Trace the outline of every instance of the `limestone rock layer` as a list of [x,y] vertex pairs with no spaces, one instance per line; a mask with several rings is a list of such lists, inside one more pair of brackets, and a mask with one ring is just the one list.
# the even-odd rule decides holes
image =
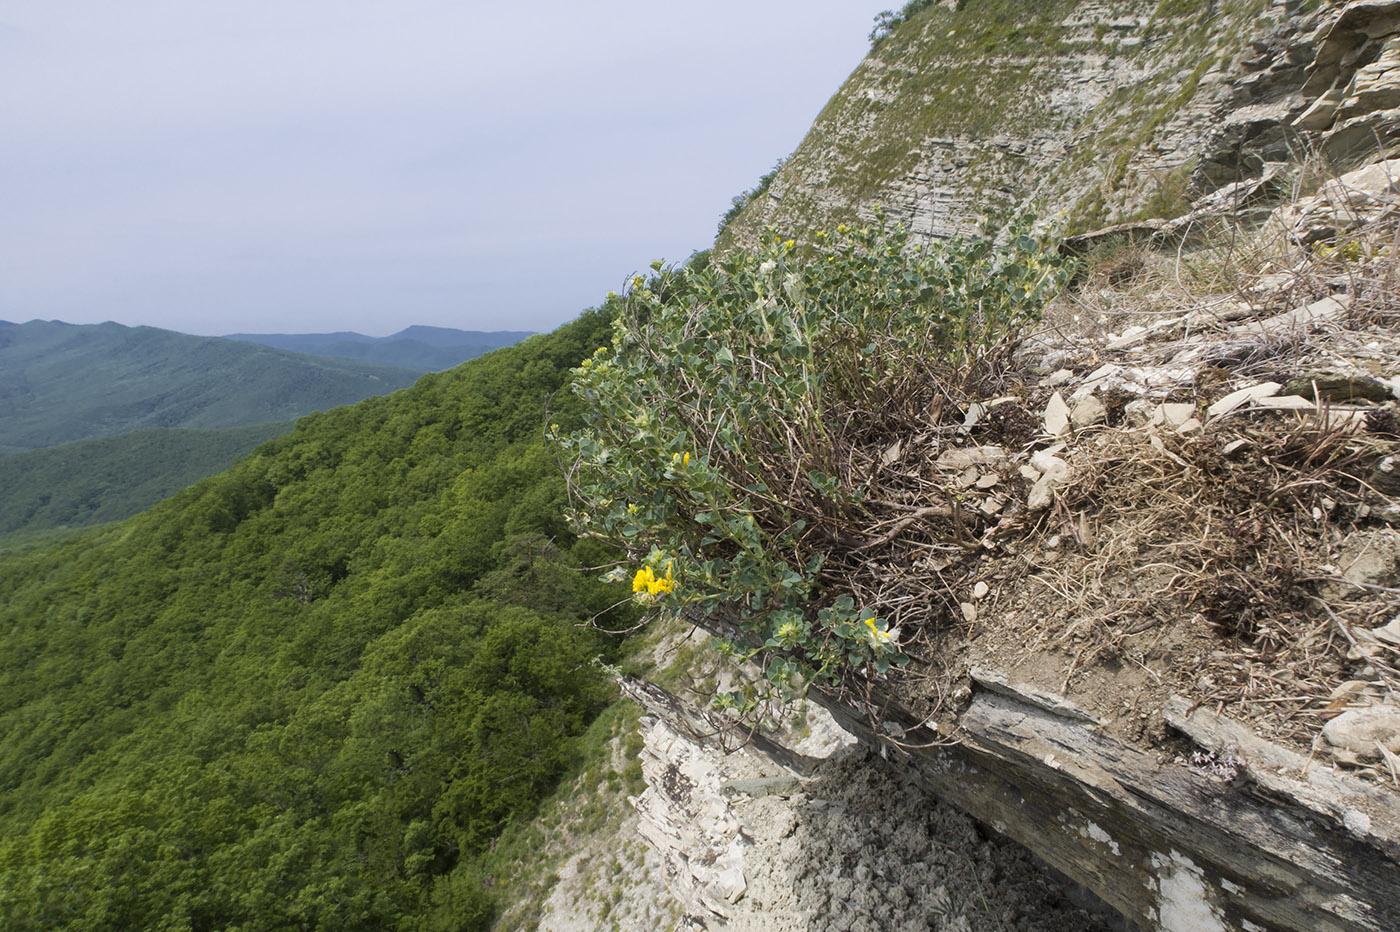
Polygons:
[[1400,92],[1400,3],[1379,0],[1321,3],[1196,0],[1053,0],[1033,5],[1004,0],[960,0],[931,5],[900,26],[861,62],[768,187],[719,238],[717,249],[752,242],[769,225],[788,236],[870,219],[878,208],[909,226],[918,240],[974,231],[982,221],[1029,209],[1073,232],[1135,220],[1186,215],[1200,198],[1242,181],[1267,177],[1314,156],[1343,171],[1390,152]]

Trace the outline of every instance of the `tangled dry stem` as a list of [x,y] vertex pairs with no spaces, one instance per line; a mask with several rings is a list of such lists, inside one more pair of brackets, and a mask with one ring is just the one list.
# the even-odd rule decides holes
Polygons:
[[[961,504],[946,475],[927,468],[944,446],[973,443],[956,425],[972,398],[943,388],[930,418],[901,430],[872,431],[847,454],[853,473],[867,478],[863,526],[844,535],[850,546],[828,555],[823,581],[878,609],[905,632],[905,648],[919,661],[893,689],[902,695],[925,693],[931,713],[949,702],[959,645],[975,629],[958,597],[974,579],[996,577],[1010,591],[1017,580],[1042,594],[1034,610],[1016,615],[1029,650],[1050,649],[1070,655],[1063,688],[1078,671],[1102,663],[1135,665],[1166,688],[1252,720],[1270,736],[1307,743],[1348,701],[1342,684],[1364,682],[1400,698],[1400,652],[1360,642],[1352,632],[1382,625],[1400,610],[1400,590],[1352,585],[1332,564],[1347,534],[1381,524],[1372,515],[1391,500],[1370,483],[1377,462],[1400,451],[1392,405],[1377,406],[1365,423],[1335,421],[1324,406],[1307,417],[1281,414],[1230,421],[1201,438],[1147,443],[1142,433],[1108,430],[1074,458],[1075,485],[1036,519],[1009,509],[991,517]],[[1239,241],[1206,261],[1249,270],[1231,279],[1232,292],[1211,300],[1161,287],[1152,303],[1161,315],[1163,293],[1171,295],[1167,313],[1227,304],[1251,317],[1341,292],[1353,297],[1351,316],[1323,350],[1307,332],[1217,340],[1195,365],[1204,373],[1223,368],[1230,378],[1268,378],[1310,361],[1344,357],[1393,370],[1399,361],[1400,271],[1394,226],[1335,240],[1323,251],[1241,257]],[[1155,644],[1172,638],[1195,644],[1194,663],[1157,670],[1146,661]],[[1051,536],[1063,539],[1066,558],[1051,565],[1009,551],[1035,550]],[[1175,359],[1193,342],[1189,327],[1183,337],[1155,347],[1156,361]],[[1219,287],[1221,274],[1182,273],[1178,256],[1174,280]],[[1221,393],[1200,376],[1188,399],[1205,404]],[[1267,300],[1251,283],[1270,272],[1277,277]]]

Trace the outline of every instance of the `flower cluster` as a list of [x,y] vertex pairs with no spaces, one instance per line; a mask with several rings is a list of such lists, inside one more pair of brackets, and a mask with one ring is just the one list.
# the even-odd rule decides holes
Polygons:
[[1235,783],[1246,770],[1247,762],[1239,753],[1239,747],[1231,742],[1217,751],[1195,752],[1191,759],[1191,766],[1198,772],[1216,780],[1228,783]]
[[877,618],[866,618],[862,623],[868,628],[871,641],[873,645],[880,647],[896,644],[899,633],[899,628],[887,629],[877,626]]
[[673,592],[675,585],[672,569],[672,563],[668,560],[665,577],[657,577],[650,565],[645,565],[637,571],[633,579],[633,587],[634,597],[639,601],[646,604],[656,601],[664,595]]

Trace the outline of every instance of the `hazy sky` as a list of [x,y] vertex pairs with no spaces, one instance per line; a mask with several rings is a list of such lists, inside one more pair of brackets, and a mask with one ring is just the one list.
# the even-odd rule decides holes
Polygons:
[[573,317],[653,259],[679,260],[708,245],[728,201],[795,147],[824,103],[862,58],[872,18],[890,0],[747,0],[488,3],[471,0],[279,0],[25,0],[0,8],[0,319],[147,324],[196,333],[354,330],[382,336],[412,323],[478,329],[549,329]]

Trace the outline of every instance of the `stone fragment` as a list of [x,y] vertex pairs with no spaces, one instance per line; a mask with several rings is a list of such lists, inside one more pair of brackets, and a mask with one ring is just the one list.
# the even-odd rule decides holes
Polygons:
[[1086,376],[1082,383],[1074,392],[1074,397],[1081,397],[1092,393],[1102,387],[1113,387],[1121,380],[1122,366],[1114,363],[1106,363]]
[[[1400,582],[1400,533],[1390,528],[1354,531],[1344,539],[1336,559],[1342,578],[1353,585],[1335,583],[1323,584],[1321,594],[1326,598],[1354,598],[1364,587],[1377,586],[1394,589]],[[1370,633],[1364,629],[1355,629],[1357,636]]]
[[1191,417],[1176,427],[1176,433],[1183,435],[1194,435],[1203,432],[1203,426],[1200,420],[1194,417]]
[[974,585],[973,592],[973,599],[980,600],[989,593],[990,589],[989,585],[984,581],[979,581]]
[[1400,494],[1400,460],[1393,456],[1385,456],[1378,460],[1368,476],[1368,484],[1381,493],[1387,495],[1393,495]]
[[1106,349],[1112,351],[1126,348],[1144,340],[1152,332],[1149,328],[1141,326],[1133,326],[1126,329],[1122,334],[1108,342]]
[[984,473],[976,480],[975,484],[978,489],[984,490],[989,489],[995,485],[1000,481],[1000,476],[995,473]]
[[1342,822],[1345,829],[1352,834],[1358,837],[1364,838],[1372,832],[1372,822],[1370,816],[1355,807],[1347,807],[1343,813]]
[[1074,376],[1072,370],[1061,368],[1046,378],[1044,384],[1050,387],[1057,387],[1067,382]]
[[1107,412],[1102,402],[1095,395],[1088,395],[1077,402],[1071,412],[1070,417],[1071,424],[1075,430],[1082,430],[1106,420]]
[[973,466],[999,466],[1006,463],[1007,456],[1003,447],[991,445],[973,447],[957,447],[944,450],[935,461],[940,468],[961,471]]
[[725,899],[732,903],[737,903],[747,890],[747,882],[741,867],[731,866],[720,873],[716,880]]
[[1297,395],[1280,395],[1258,399],[1256,403],[1258,407],[1263,408],[1282,410],[1315,410],[1316,404],[1310,400]]
[[[1395,211],[1400,202],[1400,158],[1376,162],[1326,182],[1318,194],[1278,208],[1271,216],[1271,221],[1281,226],[1293,240],[1305,245],[1372,224]],[[1400,91],[1400,70],[1391,68],[1389,93]],[[1400,45],[1392,50],[1392,63],[1400,65]],[[1361,80],[1368,69],[1362,69],[1356,77]],[[1349,108],[1354,98],[1343,105]],[[1378,72],[1370,77],[1381,77]]]
[[1157,405],[1150,401],[1139,398],[1126,403],[1124,410],[1124,416],[1129,426],[1134,427],[1140,427],[1147,426],[1151,421],[1156,410]]
[[1271,381],[1241,388],[1222,397],[1207,408],[1208,417],[1212,419],[1223,416],[1244,405],[1277,394],[1282,387],[1279,383]]
[[1187,402],[1178,403],[1162,403],[1157,405],[1148,421],[1148,426],[1161,426],[1169,430],[1178,430],[1189,421],[1195,418],[1196,408],[1195,404]]
[[1378,640],[1390,645],[1400,647],[1400,616],[1398,616],[1385,625],[1372,629],[1371,634]]
[[1344,88],[1332,88],[1316,98],[1311,106],[1293,121],[1293,125],[1301,130],[1314,132],[1324,130],[1332,126],[1343,98]]
[[1055,490],[1064,485],[1070,479],[1070,471],[1068,465],[1057,457],[1044,455],[1043,451],[1032,458],[1032,464],[1040,471],[1040,475],[1028,494],[1027,507],[1032,511],[1044,510],[1053,502]]
[[1043,474],[1054,468],[1054,463],[1060,463],[1063,465],[1056,455],[1056,451],[1048,450],[1039,450],[1031,455],[1030,465],[1040,473]]
[[1330,323],[1340,319],[1351,305],[1352,299],[1350,295],[1333,295],[1312,303],[1260,321],[1251,321],[1233,328],[1228,333],[1233,336],[1277,336],[1291,332],[1304,332],[1313,326]]
[[967,623],[974,623],[977,619],[978,615],[976,606],[970,602],[961,602],[960,607],[961,613]]
[[1043,429],[1045,434],[1056,438],[1064,436],[1069,432],[1070,424],[1070,411],[1062,395],[1057,391],[1051,397],[1043,415]]
[[1381,747],[1390,752],[1400,752],[1400,707],[1389,705],[1380,705],[1366,708],[1345,711],[1327,723],[1322,730],[1322,738],[1332,749],[1344,751],[1362,759],[1379,758]]
[[1372,62],[1357,70],[1347,90],[1347,94],[1338,114],[1338,118],[1343,119],[1373,112],[1393,109],[1400,105],[1400,37],[1392,37],[1385,43],[1379,56]]
[[1359,680],[1351,680],[1342,683],[1330,693],[1329,699],[1333,701],[1340,700],[1350,701],[1365,694],[1370,686],[1369,681]]
[[1389,386],[1366,375],[1335,370],[1313,370],[1298,378],[1289,380],[1282,388],[1285,395],[1295,395],[1314,400],[1320,399],[1332,402],[1348,402],[1359,400],[1380,402],[1390,397],[1391,391]]

